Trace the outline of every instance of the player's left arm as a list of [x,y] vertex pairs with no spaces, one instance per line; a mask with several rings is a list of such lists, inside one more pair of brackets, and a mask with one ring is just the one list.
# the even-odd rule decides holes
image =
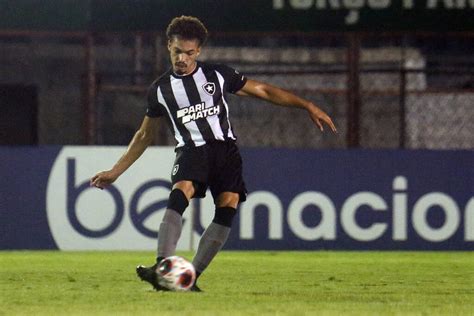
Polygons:
[[323,122],[329,126],[333,132],[338,132],[331,118],[322,110],[312,102],[299,97],[292,93],[266,83],[248,79],[245,84],[236,94],[242,96],[250,96],[259,98],[281,106],[302,108],[307,110],[312,120],[319,128],[322,132],[324,130],[322,122]]

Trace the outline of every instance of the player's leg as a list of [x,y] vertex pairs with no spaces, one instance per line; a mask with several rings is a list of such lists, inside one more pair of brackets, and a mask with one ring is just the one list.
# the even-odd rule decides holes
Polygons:
[[232,192],[221,192],[216,199],[216,204],[215,215],[210,225],[206,229],[201,237],[196,254],[193,260],[193,264],[196,270],[197,276],[198,278],[208,266],[226,242],[230,233],[233,219],[236,213],[236,209],[239,202],[239,194]]
[[246,189],[242,173],[242,160],[238,148],[234,142],[225,142],[216,144],[213,148],[212,153],[215,165],[210,175],[209,186],[215,202],[216,207],[214,219],[204,232],[200,240],[196,254],[193,261],[198,277],[203,273],[213,259],[223,246],[227,240],[230,232],[233,219],[239,202],[245,201],[246,197]]
[[173,185],[162,222],[159,227],[158,240],[157,259],[155,265],[149,267],[139,266],[136,270],[140,279],[149,282],[157,290],[163,289],[157,283],[157,278],[156,269],[162,258],[174,255],[177,243],[180,237],[182,228],[182,215],[189,204],[189,200],[193,197],[203,197],[207,188],[205,184],[207,180],[207,170],[203,157],[206,151],[202,148],[188,149],[177,149],[177,154],[173,168],[171,178]]
[[141,265],[136,268],[136,271],[141,280],[150,283],[156,291],[167,290],[158,284],[156,270],[158,265],[163,258],[173,255],[175,252],[177,243],[181,234],[182,226],[182,215],[189,204],[189,201],[194,194],[195,190],[192,181],[183,180],[174,184],[168,200],[167,208],[160,225],[158,237],[158,247],[156,263],[150,267],[146,267]]
[[182,216],[189,203],[190,199],[194,197],[204,197],[207,189],[208,170],[206,150],[204,146],[193,148],[178,148],[174,164],[172,169],[171,180],[173,185],[168,201],[167,208],[159,228],[157,254],[157,264],[165,257],[174,255],[177,243],[180,237],[182,228]]
[[195,190],[192,181],[183,180],[174,184],[168,200],[167,208],[159,228],[157,256],[157,264],[164,258],[173,255],[174,255],[177,243],[181,234],[182,226],[182,215],[189,204],[189,200],[193,197]]

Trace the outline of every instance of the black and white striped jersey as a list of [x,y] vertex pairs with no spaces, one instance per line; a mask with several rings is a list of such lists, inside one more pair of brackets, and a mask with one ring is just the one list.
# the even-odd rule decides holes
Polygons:
[[175,136],[177,147],[188,146],[197,147],[216,140],[236,139],[229,119],[229,107],[225,97],[225,93],[236,93],[245,85],[247,78],[226,65],[215,65],[202,62],[197,62],[196,68],[191,74],[182,76],[176,75],[171,69],[157,79],[150,87],[148,91],[148,104],[146,115],[150,117],[156,117],[165,116]]

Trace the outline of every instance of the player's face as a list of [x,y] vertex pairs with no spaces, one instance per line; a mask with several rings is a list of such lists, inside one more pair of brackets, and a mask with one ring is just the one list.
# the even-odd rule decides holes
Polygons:
[[168,41],[168,49],[170,53],[171,62],[173,67],[174,72],[179,75],[184,75],[189,74],[195,69],[196,63],[196,59],[200,52],[200,48],[199,41],[195,39],[191,40],[185,39],[181,39],[177,37],[173,37],[172,39]]

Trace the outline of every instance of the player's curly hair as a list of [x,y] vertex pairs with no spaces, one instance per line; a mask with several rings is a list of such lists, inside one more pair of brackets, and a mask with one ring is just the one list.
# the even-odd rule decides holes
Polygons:
[[191,16],[184,16],[175,17],[170,23],[167,28],[166,33],[168,40],[170,40],[175,36],[188,40],[192,39],[196,39],[199,41],[199,45],[203,45],[206,41],[208,36],[208,32],[206,28],[202,22],[198,18]]

